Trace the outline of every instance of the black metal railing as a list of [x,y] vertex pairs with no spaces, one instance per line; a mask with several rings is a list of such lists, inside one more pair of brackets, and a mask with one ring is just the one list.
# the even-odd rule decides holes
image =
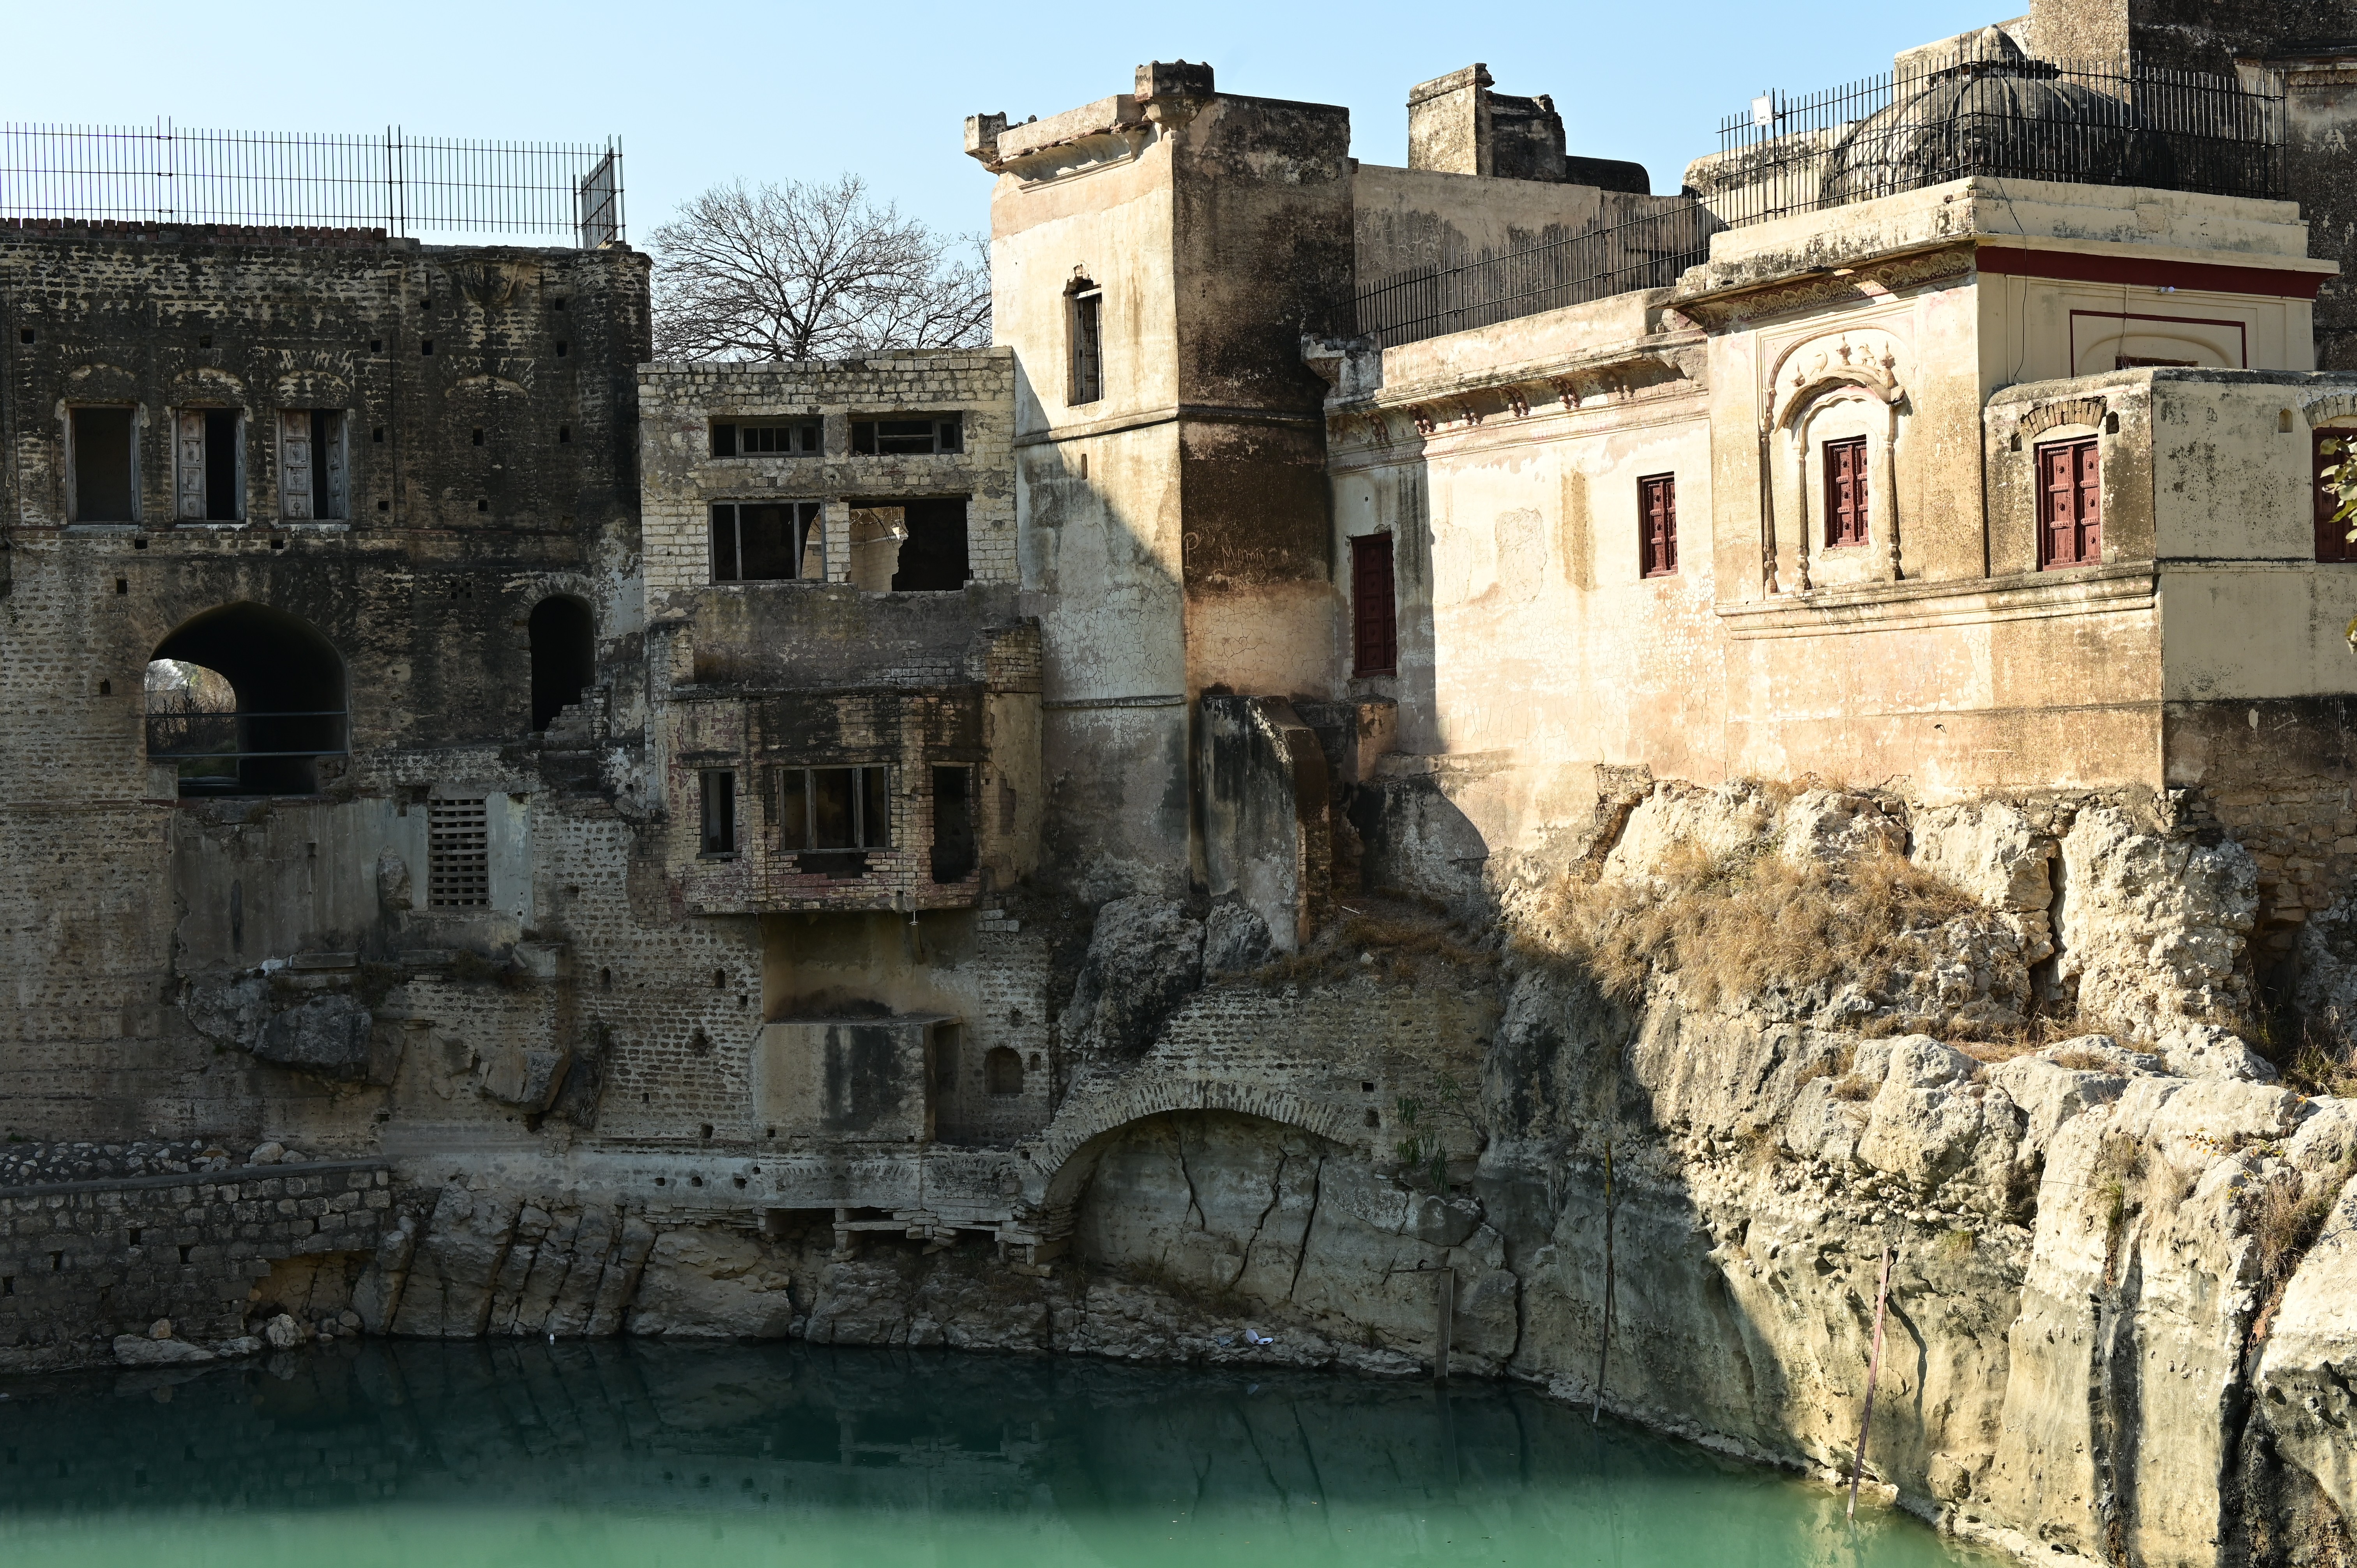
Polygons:
[[151,712],[145,715],[146,752],[151,760],[203,761],[221,764],[225,771],[234,772],[242,760],[272,758],[312,758],[346,754],[346,714],[341,710],[267,712]]
[[1688,202],[1615,224],[1599,226],[1566,238],[1504,252],[1482,252],[1468,261],[1394,271],[1357,291],[1356,330],[1388,348],[1638,290],[1673,286],[1685,269],[1706,260],[1709,234],[1720,226],[1702,204]]
[[1689,172],[1693,187],[1729,227],[1826,209],[1973,176],[2136,187],[2277,199],[2286,194],[2284,102],[2281,94],[2246,89],[2238,80],[2142,65],[2079,65],[2031,59],[2002,38],[1984,38],[1961,50],[1808,96],[1765,95],[1721,124],[1719,157]]
[[161,119],[151,127],[8,124],[0,129],[0,220],[70,220],[151,223],[381,230],[396,236],[565,236],[584,248],[625,238],[620,143],[554,144],[417,136],[394,127],[379,134],[306,134],[188,129]]

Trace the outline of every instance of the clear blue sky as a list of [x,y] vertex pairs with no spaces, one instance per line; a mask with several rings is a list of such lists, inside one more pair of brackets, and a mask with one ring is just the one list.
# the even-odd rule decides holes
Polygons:
[[2008,7],[1936,0],[1872,6],[1851,0],[1681,0],[1681,4],[1283,4],[1208,0],[1131,6],[880,4],[790,6],[726,0],[705,5],[425,3],[194,11],[135,0],[99,10],[17,0],[10,8],[8,120],[143,124],[166,114],[187,125],[262,130],[376,130],[396,122],[413,133],[576,141],[623,138],[631,237],[641,242],[683,198],[712,183],[861,173],[907,211],[955,231],[985,229],[989,177],[960,154],[963,117],[979,110],[1042,116],[1127,89],[1135,63],[1152,58],[1211,61],[1225,91],[1349,105],[1356,156],[1370,162],[1404,163],[1408,87],[1480,59],[1507,93],[1553,93],[1576,153],[1644,162],[1658,191],[1675,190],[1685,161],[1715,149],[1717,121],[1765,88],[1815,89],[1888,69],[1892,51],[2002,18]]

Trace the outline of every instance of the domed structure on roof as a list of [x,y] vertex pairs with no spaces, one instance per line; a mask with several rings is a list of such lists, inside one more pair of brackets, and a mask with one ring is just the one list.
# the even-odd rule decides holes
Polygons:
[[2061,67],[2029,57],[2001,30],[1992,27],[1966,40],[1956,52],[1924,72],[1899,77],[1891,105],[1857,123],[1833,148],[1821,199],[1824,206],[1856,202],[1977,175],[2104,184],[2168,186],[2174,183],[2174,161],[2166,138],[2150,133],[2136,104],[2079,81],[2067,80]]

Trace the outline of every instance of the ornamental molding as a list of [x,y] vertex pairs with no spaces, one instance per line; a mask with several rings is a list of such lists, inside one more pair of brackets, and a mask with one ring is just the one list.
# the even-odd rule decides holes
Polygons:
[[1679,300],[1676,310],[1705,326],[1715,329],[1777,315],[1825,305],[1871,302],[1909,288],[1970,274],[1975,266],[1973,247],[1963,245],[1942,251],[1862,263],[1841,274],[1821,275],[1783,285],[1770,285]]

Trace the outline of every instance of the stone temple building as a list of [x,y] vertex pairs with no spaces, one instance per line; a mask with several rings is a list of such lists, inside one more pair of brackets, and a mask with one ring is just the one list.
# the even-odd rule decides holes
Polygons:
[[[1984,902],[2013,922],[2024,996],[2104,1004],[2144,1063],[2292,996],[2357,875],[2357,556],[2325,474],[2357,432],[2355,7],[2039,0],[2029,16],[1907,52],[1870,91],[1756,102],[1678,178],[1582,153],[1552,99],[1504,95],[1480,64],[1413,88],[1405,167],[1355,157],[1344,108],[1222,92],[1211,65],[1158,61],[1063,113],[968,118],[963,150],[990,176],[994,346],[813,363],[651,363],[650,260],[615,237],[568,248],[425,244],[382,232],[23,218],[0,231],[0,897],[1,1363],[71,1366],[169,1316],[192,1360],[270,1324],[405,1335],[696,1333],[1218,1356],[1221,1302],[1297,1320],[1337,1364],[1587,1379],[1599,1333],[1594,1141],[1534,1128],[1652,1096],[1647,1261],[1660,1324],[1707,1323],[1761,1266],[1706,1192],[1769,1122],[1677,1109],[1726,1045],[1639,1027],[1609,1090],[1581,1101],[1560,1064],[1634,1015],[1560,1007],[1494,975],[1534,888],[1619,865],[1658,819],[1787,800],[1933,861],[1936,823],[2019,823]],[[2341,1529],[2351,1468],[2308,1458],[2293,1416],[2245,1463],[2233,1348],[2209,1417],[2128,1405],[2196,1474],[2126,1495],[2100,1464],[2069,1493],[2008,1431],[2085,1457],[2088,1376],[2016,1350],[2035,1228],[1991,1198],[1991,1333],[1895,1394],[1915,1424],[1874,1473],[1951,1525],[2098,1552],[2125,1508],[2157,1541],[2217,1541],[2221,1517]],[[1629,1351],[1630,1412],[1821,1468],[1839,1441],[1732,1364],[1740,1335],[1667,1326]],[[2131,957],[2095,916],[2126,863],[2158,867]],[[2047,1385],[2077,1389],[2076,1428],[2016,1419]],[[2096,821],[2131,824],[2109,861],[2072,846]],[[1783,1073],[1820,1026],[1766,1031]],[[1803,1096],[1862,1072],[1856,1040]]]

